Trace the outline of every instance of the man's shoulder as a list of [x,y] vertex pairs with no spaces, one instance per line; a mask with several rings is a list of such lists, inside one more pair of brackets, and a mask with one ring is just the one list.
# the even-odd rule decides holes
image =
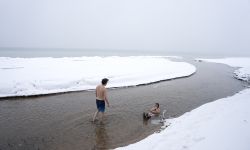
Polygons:
[[106,89],[103,85],[99,85],[95,88],[101,90],[105,90]]
[[96,86],[96,88],[100,88],[101,86],[101,84],[100,84]]

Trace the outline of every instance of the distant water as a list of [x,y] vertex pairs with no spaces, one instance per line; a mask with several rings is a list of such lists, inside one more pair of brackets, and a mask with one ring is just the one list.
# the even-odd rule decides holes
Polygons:
[[155,50],[148,51],[150,50],[114,50],[104,49],[100,50],[96,49],[66,49],[60,48],[62,49],[36,48],[0,48],[0,57],[22,57],[26,58],[33,57],[71,57],[92,56],[139,56],[143,55],[150,56],[154,55],[175,56],[182,56],[186,58],[191,58],[204,57],[209,58],[230,57],[250,57],[250,52],[232,53],[234,52],[221,52],[219,51],[215,53],[208,52],[206,53],[201,50],[201,52],[194,52],[190,51],[186,52],[164,51]]

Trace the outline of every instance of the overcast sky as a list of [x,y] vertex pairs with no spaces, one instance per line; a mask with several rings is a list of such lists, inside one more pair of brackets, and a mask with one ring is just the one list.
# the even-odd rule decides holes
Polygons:
[[239,51],[243,52],[250,51],[250,0],[0,0],[0,47],[23,47],[56,48],[110,49],[135,50],[155,50],[188,51],[235,51]]

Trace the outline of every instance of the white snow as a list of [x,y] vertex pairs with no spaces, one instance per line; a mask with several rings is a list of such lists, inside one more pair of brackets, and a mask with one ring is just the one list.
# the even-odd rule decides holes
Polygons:
[[235,77],[242,80],[249,82],[250,82],[250,58],[243,58],[237,57],[239,58],[231,58],[215,59],[197,59],[200,60],[210,62],[226,64],[233,67],[239,67],[241,68],[237,70],[233,73],[235,73]]
[[171,120],[167,120],[167,122],[172,124],[160,133],[156,133],[137,143],[130,145],[126,147],[117,148],[117,150],[137,150],[141,149],[146,150],[211,150],[250,150],[250,108],[249,110],[250,102],[250,90],[248,89],[238,94],[234,95],[233,97],[225,98],[204,105],[188,113],[186,113],[180,117]]
[[[213,102],[205,104],[196,109],[181,116],[177,118],[166,120],[166,124],[171,124],[166,129],[159,133],[156,133],[134,144],[131,144],[125,147],[116,148],[119,150],[136,150],[138,149],[149,150],[196,150],[250,150],[250,108],[249,110],[250,102],[250,89],[246,89],[242,91],[231,97],[223,98]],[[242,67],[237,75],[240,79],[244,79],[245,75],[250,73],[249,65],[250,63],[250,58],[229,58],[227,59],[221,59],[205,60],[213,62],[224,63],[236,67]]]
[[[157,56],[135,56],[125,57],[112,56],[108,57],[81,57],[59,58],[18,58],[0,57],[0,97],[44,94],[71,91],[85,90],[94,89],[97,84],[99,84],[102,78],[106,77],[110,79],[108,87],[114,87],[131,86],[159,81],[169,79],[188,76],[194,73],[196,69],[193,65],[183,62],[178,62],[170,61],[167,56],[163,57]],[[179,57],[172,57],[178,59]]]

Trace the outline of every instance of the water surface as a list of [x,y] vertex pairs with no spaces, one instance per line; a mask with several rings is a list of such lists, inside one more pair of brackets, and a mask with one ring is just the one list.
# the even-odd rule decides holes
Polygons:
[[62,150],[75,149],[79,150],[98,149],[108,149],[123,146],[140,140],[151,134],[158,129],[160,125],[155,125],[150,122],[144,122],[142,118],[142,112],[147,110],[156,102],[160,103],[161,110],[167,109],[166,117],[177,117],[201,105],[215,100],[221,98],[233,95],[244,88],[244,83],[233,78],[233,74],[234,68],[225,65],[201,62],[189,61],[197,67],[197,72],[190,77],[165,81],[148,85],[135,87],[112,89],[108,90],[111,107],[107,109],[106,118],[103,124],[97,123],[92,125],[91,120],[93,114],[96,109],[95,104],[95,95],[93,91],[86,91],[36,97],[4,99],[0,102],[0,149],[11,149],[30,150],[28,149],[51,150],[58,149]]

